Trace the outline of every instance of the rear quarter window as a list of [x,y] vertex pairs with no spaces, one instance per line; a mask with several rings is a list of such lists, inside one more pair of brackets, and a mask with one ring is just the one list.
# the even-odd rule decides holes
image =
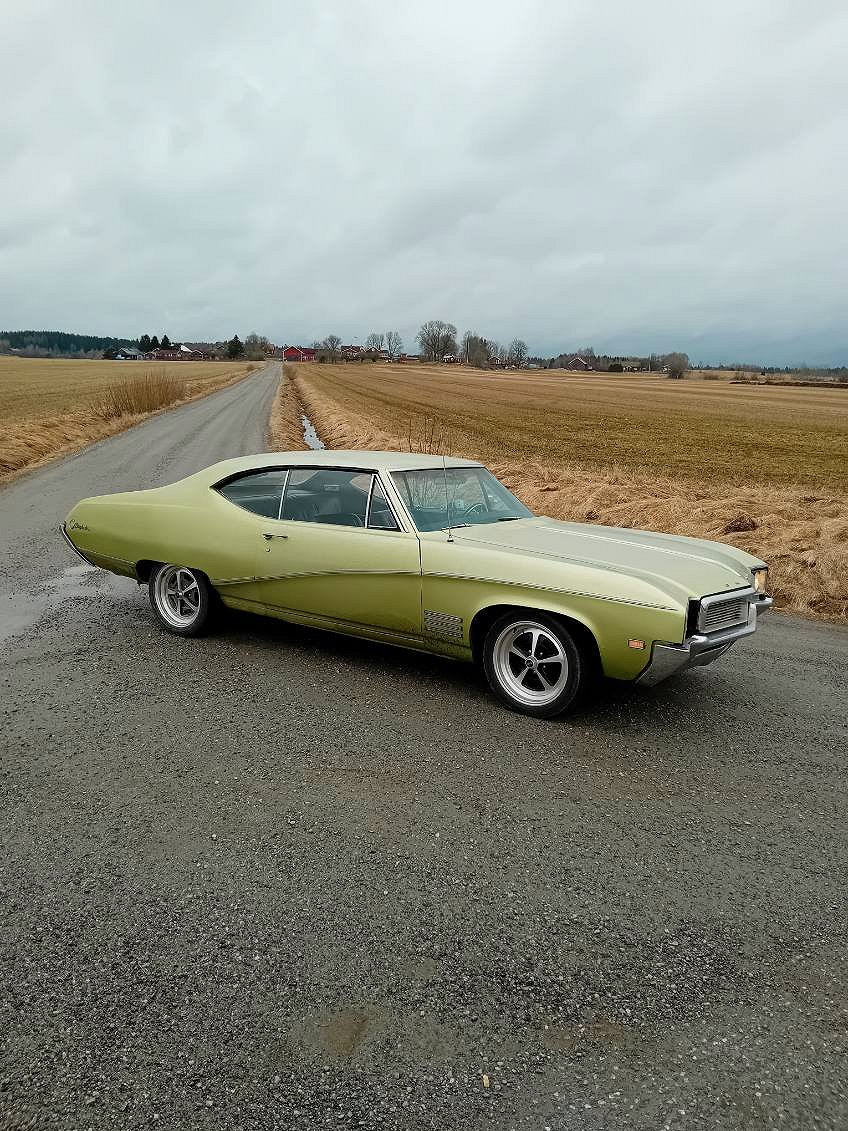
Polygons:
[[287,472],[285,469],[275,469],[260,472],[250,473],[227,482],[217,488],[218,492],[227,500],[243,509],[264,517],[277,519],[279,516]]

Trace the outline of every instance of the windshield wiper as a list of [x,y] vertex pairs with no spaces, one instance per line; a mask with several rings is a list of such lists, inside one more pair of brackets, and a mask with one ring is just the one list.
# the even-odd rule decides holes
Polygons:
[[496,521],[501,522],[518,521],[522,516],[509,516],[505,517],[501,517]]

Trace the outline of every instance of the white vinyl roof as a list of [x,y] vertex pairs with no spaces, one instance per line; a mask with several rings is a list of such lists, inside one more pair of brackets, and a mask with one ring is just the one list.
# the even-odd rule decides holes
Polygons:
[[223,461],[208,468],[203,474],[212,484],[224,478],[257,469],[291,466],[357,468],[366,470],[397,471],[435,468],[452,467],[481,466],[478,461],[439,455],[398,452],[351,450],[321,450],[265,453]]

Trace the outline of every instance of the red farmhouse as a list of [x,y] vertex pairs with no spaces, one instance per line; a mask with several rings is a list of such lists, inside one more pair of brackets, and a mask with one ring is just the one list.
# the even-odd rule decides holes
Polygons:
[[310,347],[286,346],[283,351],[283,360],[291,362],[311,361],[315,361],[315,349]]

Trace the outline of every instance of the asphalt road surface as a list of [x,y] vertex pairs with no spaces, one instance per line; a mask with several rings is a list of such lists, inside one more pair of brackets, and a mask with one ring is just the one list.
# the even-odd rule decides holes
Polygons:
[[274,367],[238,386],[148,422],[0,491],[2,805],[0,875],[0,1125],[4,1128],[534,1128],[843,1128],[848,1126],[846,914],[847,631],[774,615],[718,664],[647,691],[608,685],[572,719],[541,723],[503,711],[468,667],[234,614],[216,636],[194,641],[167,636],[154,626],[143,589],[85,567],[64,548],[54,528],[75,501],[88,494],[165,483],[223,457],[260,449],[277,375]]

